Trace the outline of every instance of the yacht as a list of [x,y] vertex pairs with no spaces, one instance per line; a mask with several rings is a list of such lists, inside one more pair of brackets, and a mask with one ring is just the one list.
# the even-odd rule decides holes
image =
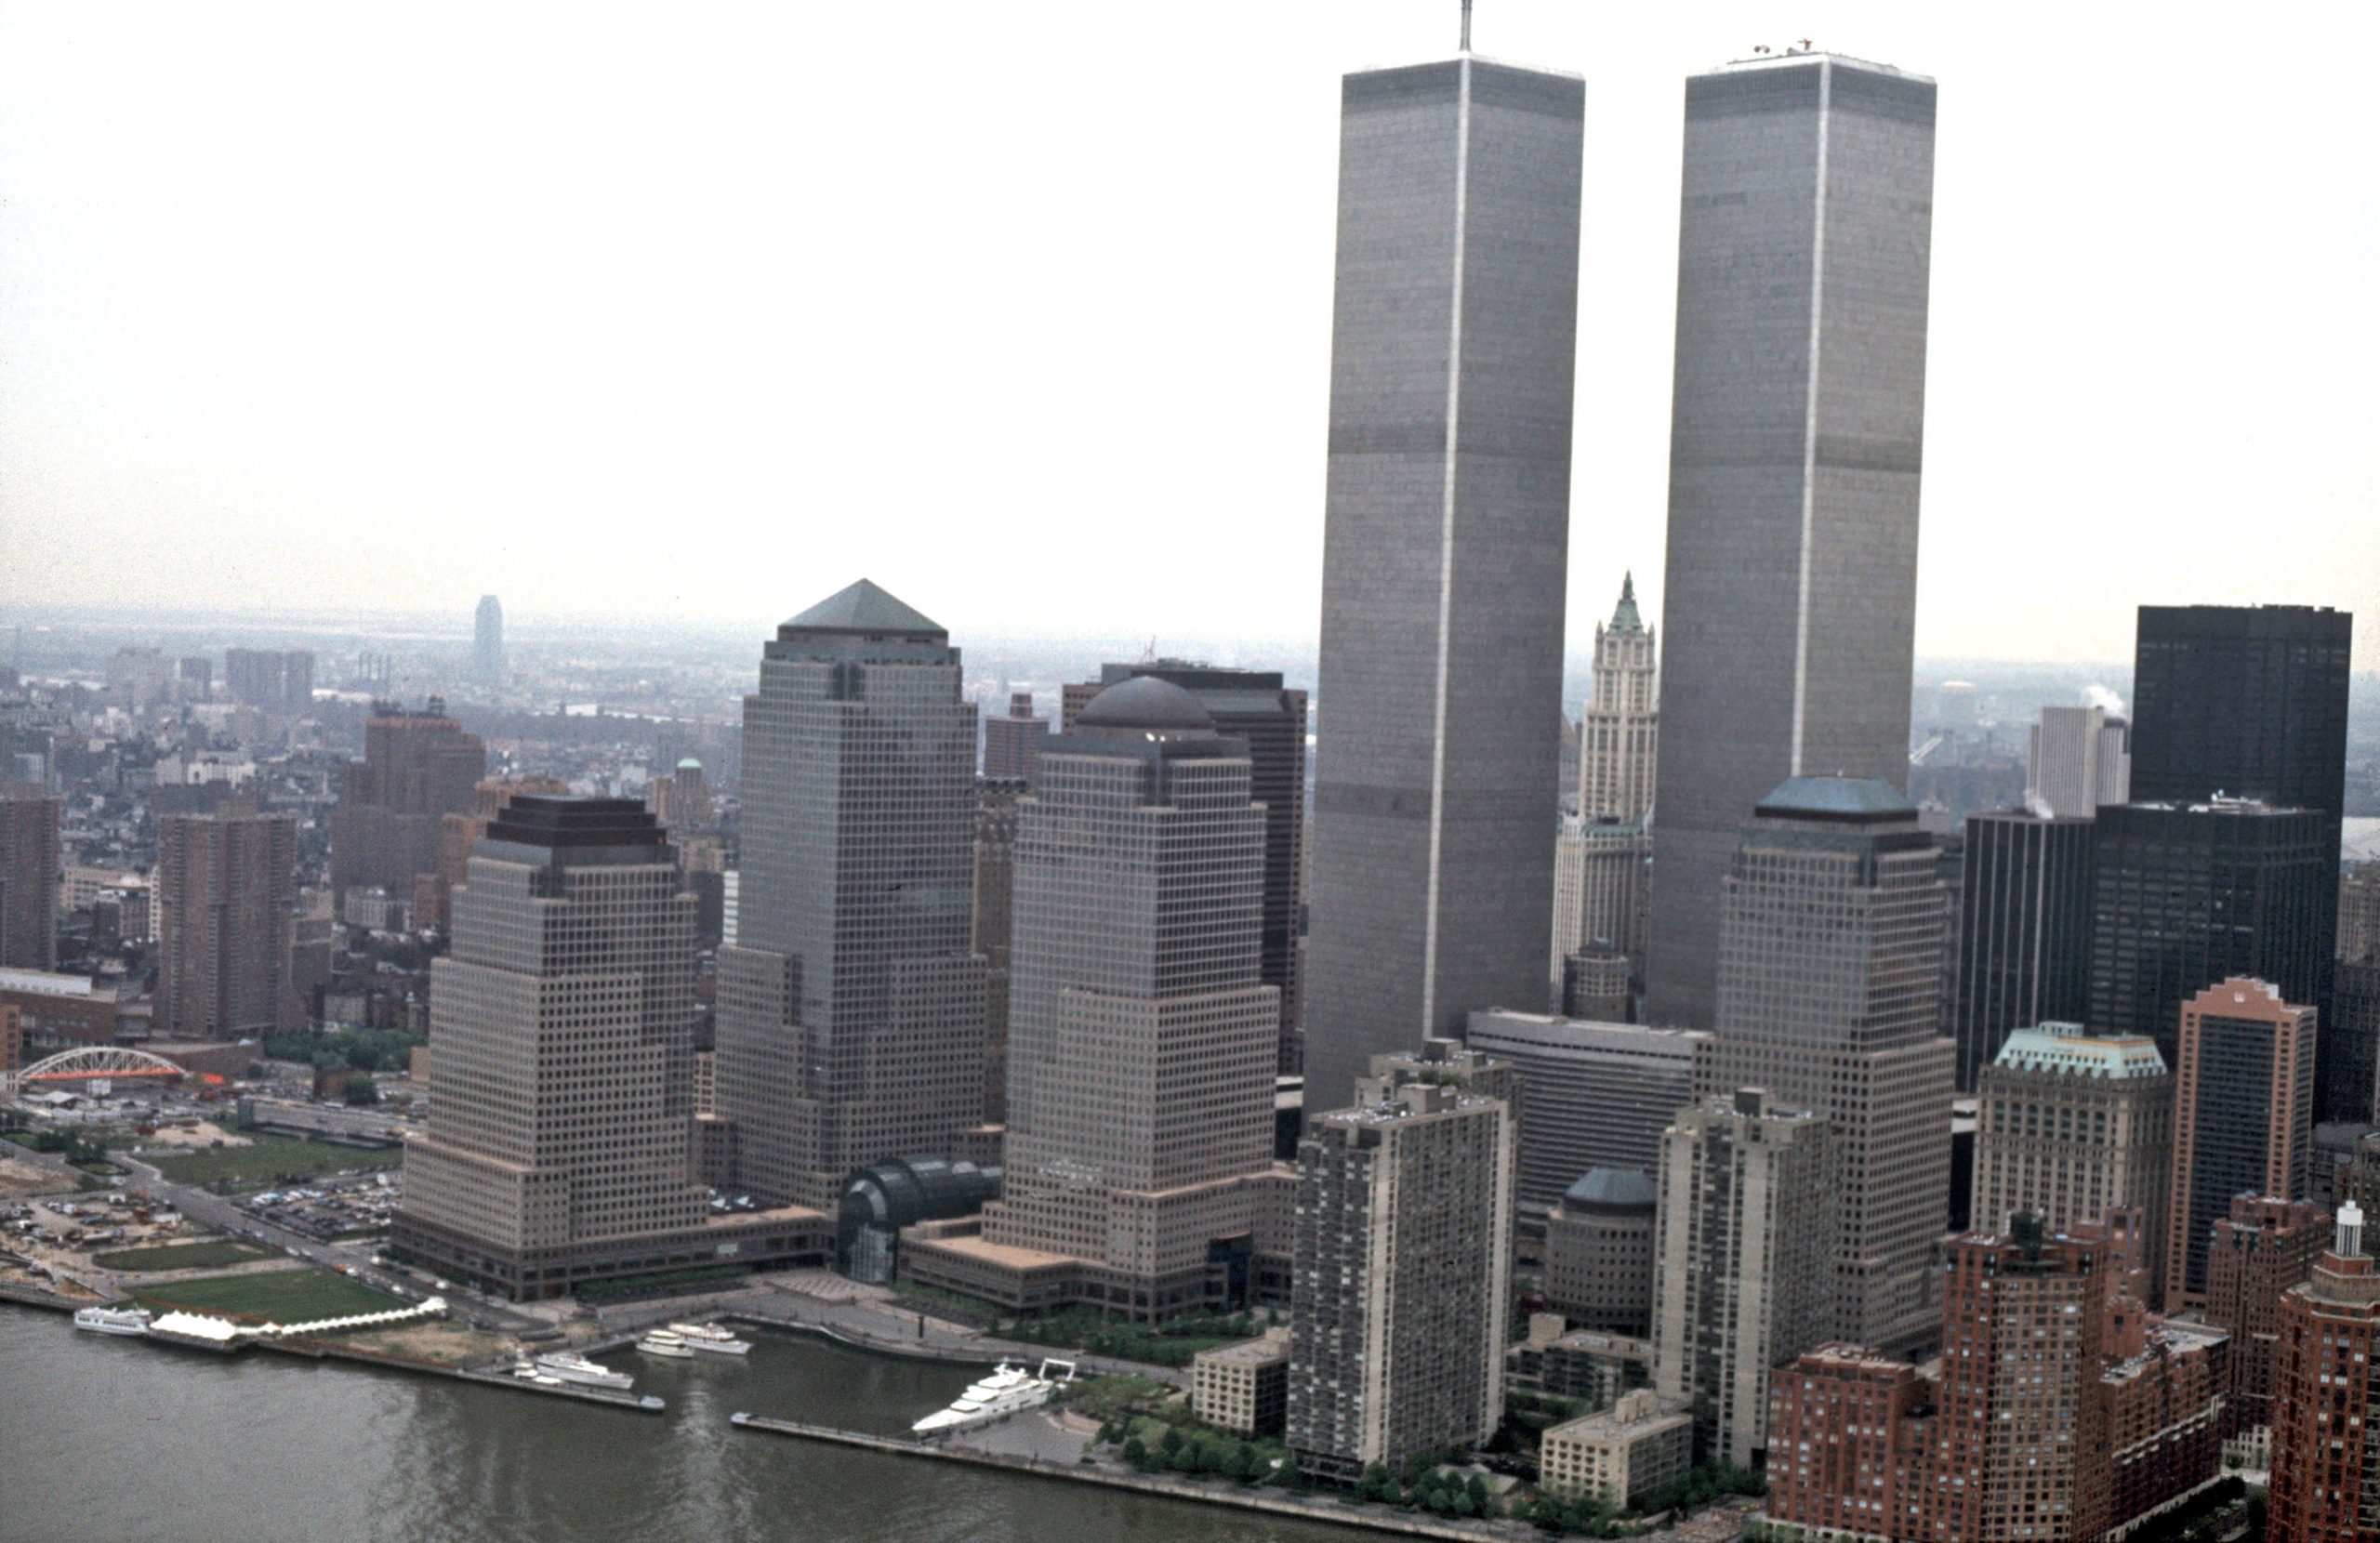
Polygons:
[[113,1335],[139,1336],[148,1333],[152,1315],[144,1310],[93,1307],[77,1311],[73,1316],[73,1325],[79,1330]]
[[748,1353],[751,1348],[749,1343],[715,1325],[677,1324],[668,1325],[667,1332],[679,1338],[692,1351],[721,1354],[742,1355]]
[[642,1352],[674,1358],[691,1358],[694,1353],[683,1338],[667,1329],[655,1329],[649,1332],[637,1342],[636,1348]]
[[614,1372],[590,1360],[572,1352],[557,1352],[536,1356],[535,1363],[536,1369],[564,1381],[609,1389],[627,1390],[632,1387],[633,1379],[629,1375]]
[[949,1406],[914,1422],[911,1430],[919,1435],[949,1431],[988,1421],[1046,1403],[1064,1385],[1074,1378],[1076,1364],[1053,1359],[1043,1361],[1038,1373],[1030,1373],[1003,1360],[990,1375],[969,1386]]
[[513,1377],[536,1386],[549,1387],[562,1387],[562,1379],[540,1370],[529,1362],[523,1361],[515,1365],[510,1371]]

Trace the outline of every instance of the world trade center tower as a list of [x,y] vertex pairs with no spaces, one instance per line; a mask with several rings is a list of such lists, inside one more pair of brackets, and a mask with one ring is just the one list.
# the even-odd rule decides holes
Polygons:
[[1930,79],[1834,55],[1797,52],[1728,65],[1687,80],[1678,287],[1647,1009],[1653,1022],[1708,1027],[1713,1021],[1722,886],[1741,825],[1771,787],[1801,775],[1907,782],[1927,315],[1936,86]]
[[1553,907],[1585,89],[1579,77],[1478,59],[1466,51],[1451,61],[1357,73],[1343,81],[1310,931],[1306,1109],[1342,1107],[1372,1056],[1460,1031],[1470,1010],[1541,1002]]

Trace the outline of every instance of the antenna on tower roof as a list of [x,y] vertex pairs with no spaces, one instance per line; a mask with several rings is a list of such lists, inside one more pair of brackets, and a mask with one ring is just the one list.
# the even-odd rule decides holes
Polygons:
[[1473,0],[1461,0],[1461,52],[1467,54],[1472,50],[1471,28],[1472,19]]

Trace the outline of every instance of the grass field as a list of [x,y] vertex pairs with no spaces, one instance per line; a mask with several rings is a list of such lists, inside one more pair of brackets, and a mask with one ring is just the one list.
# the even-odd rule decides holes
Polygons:
[[143,1153],[141,1160],[154,1164],[165,1177],[176,1182],[206,1185],[228,1180],[237,1187],[258,1188],[338,1172],[390,1168],[402,1163],[401,1149],[358,1149],[306,1141],[260,1138],[250,1146],[199,1149],[187,1154]]
[[250,1245],[226,1240],[215,1240],[196,1243],[143,1247],[94,1255],[94,1262],[103,1269],[124,1272],[144,1272],[200,1268],[221,1268],[270,1257],[269,1251]]
[[140,1305],[158,1311],[182,1309],[284,1324],[294,1324],[393,1310],[413,1305],[326,1270],[305,1269],[235,1276],[206,1278],[135,1290]]

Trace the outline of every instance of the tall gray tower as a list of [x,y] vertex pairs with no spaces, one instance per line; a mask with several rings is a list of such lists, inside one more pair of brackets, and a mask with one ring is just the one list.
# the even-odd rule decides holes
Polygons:
[[947,1154],[953,1134],[983,1119],[985,962],[971,949],[976,709],[962,698],[960,658],[943,627],[864,579],[784,624],[763,653],[758,693],[746,697],[738,943],[719,954],[717,1063],[719,1113],[733,1123],[738,1181],[762,1197],[830,1210],[847,1175],[885,1156]]
[[1308,996],[1306,1108],[1342,1107],[1373,1055],[1458,1032],[1471,1010],[1543,1001],[1557,811],[1583,107],[1579,77],[1479,60],[1466,52],[1451,61],[1349,74],[1343,85]]
[[504,672],[503,620],[501,604],[496,594],[483,596],[476,609],[473,661],[475,672],[483,681],[493,682],[500,680]]
[[1762,796],[1789,776],[1847,776],[1906,785],[1927,314],[1936,86],[1929,79],[1837,56],[1802,53],[1732,64],[1687,81],[1648,996],[1653,1022],[1708,1027],[1713,1019],[1722,884],[1739,828]]

